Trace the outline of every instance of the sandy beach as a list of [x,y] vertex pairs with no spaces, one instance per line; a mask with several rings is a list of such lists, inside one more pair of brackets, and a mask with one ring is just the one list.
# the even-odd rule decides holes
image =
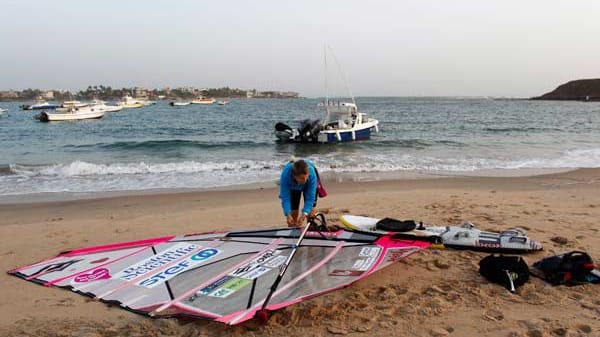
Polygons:
[[[600,285],[564,286],[554,287],[534,277],[513,295],[498,285],[490,283],[478,274],[478,262],[486,253],[449,250],[426,250],[415,254],[347,288],[277,311],[265,326],[252,321],[232,328],[212,322],[171,319],[152,320],[62,289],[43,287],[5,274],[8,270],[49,258],[69,249],[169,235],[220,230],[284,226],[277,190],[275,186],[234,190],[124,196],[95,199],[0,205],[0,235],[3,239],[0,251],[0,336],[282,336],[515,336],[600,336]],[[529,264],[546,256],[577,249],[587,251],[598,263],[600,259],[600,169],[581,169],[563,173],[522,177],[445,177],[363,182],[327,182],[328,197],[319,201],[318,209],[326,213],[329,223],[336,224],[341,213],[415,220],[433,224],[450,225],[470,221],[482,229],[497,231],[519,226],[544,245],[544,251],[523,256]],[[566,237],[566,243],[556,243],[555,237]]]

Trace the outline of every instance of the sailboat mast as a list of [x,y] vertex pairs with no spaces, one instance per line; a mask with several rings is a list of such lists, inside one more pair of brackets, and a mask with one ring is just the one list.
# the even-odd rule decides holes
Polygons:
[[350,89],[347,79],[335,54],[331,48],[329,46],[330,51],[337,66],[339,74],[340,74],[343,80],[347,91],[351,98],[354,105],[356,105],[356,103],[355,98]]
[[326,119],[324,125],[328,124],[330,115],[329,114],[329,110],[328,91],[327,70],[327,45],[324,45],[323,53],[324,55],[324,78],[325,94],[325,98],[324,102],[326,113]]

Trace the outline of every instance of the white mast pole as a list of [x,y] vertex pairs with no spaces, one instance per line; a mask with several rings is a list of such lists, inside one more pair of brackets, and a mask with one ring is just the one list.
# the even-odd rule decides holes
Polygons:
[[341,68],[341,66],[335,54],[331,48],[332,47],[329,47],[335,62],[338,68],[338,70],[341,75],[343,80],[346,87],[346,89],[351,98],[354,105],[356,105],[356,102],[354,97],[352,93],[348,84],[348,82],[344,73]]
[[323,49],[324,53],[324,77],[325,95],[325,99],[324,103],[326,112],[326,118],[324,124],[325,125],[329,123],[330,116],[329,113],[328,91],[327,72],[327,45],[325,44]]

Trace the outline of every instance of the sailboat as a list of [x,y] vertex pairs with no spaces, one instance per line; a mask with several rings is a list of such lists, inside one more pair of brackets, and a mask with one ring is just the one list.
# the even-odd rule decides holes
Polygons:
[[[318,105],[325,109],[325,116],[324,121],[316,120],[303,120],[298,128],[295,129],[282,122],[275,124],[275,133],[277,138],[281,141],[303,143],[332,143],[361,140],[370,138],[372,130],[378,131],[379,120],[370,117],[365,113],[359,112],[357,104],[346,82],[346,87],[351,98],[351,102],[342,102],[329,99],[327,92],[327,45],[324,52],[325,62],[325,100]],[[330,47],[329,49],[339,68],[339,64]]]

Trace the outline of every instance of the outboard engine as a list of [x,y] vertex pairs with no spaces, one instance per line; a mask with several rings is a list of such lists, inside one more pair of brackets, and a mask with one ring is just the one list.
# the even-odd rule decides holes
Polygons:
[[276,123],[275,128],[275,133],[278,139],[284,141],[288,141],[304,143],[312,143],[317,142],[317,137],[321,129],[320,120],[311,120],[307,119],[300,122],[300,126],[296,129],[292,128],[286,124],[280,122]]
[[35,115],[34,118],[42,122],[48,122],[49,120],[48,114],[44,111],[43,111],[40,113]]
[[294,138],[298,135],[298,131],[291,128],[291,127],[284,123],[278,122],[275,126],[275,133],[277,138],[281,140],[286,141],[294,140]]
[[281,122],[278,122],[275,126],[276,131],[284,131],[291,130],[292,128],[286,124]]
[[321,128],[320,124],[320,120],[312,120],[306,119],[301,122],[299,128],[298,128],[300,136],[300,142],[316,142],[318,134]]

